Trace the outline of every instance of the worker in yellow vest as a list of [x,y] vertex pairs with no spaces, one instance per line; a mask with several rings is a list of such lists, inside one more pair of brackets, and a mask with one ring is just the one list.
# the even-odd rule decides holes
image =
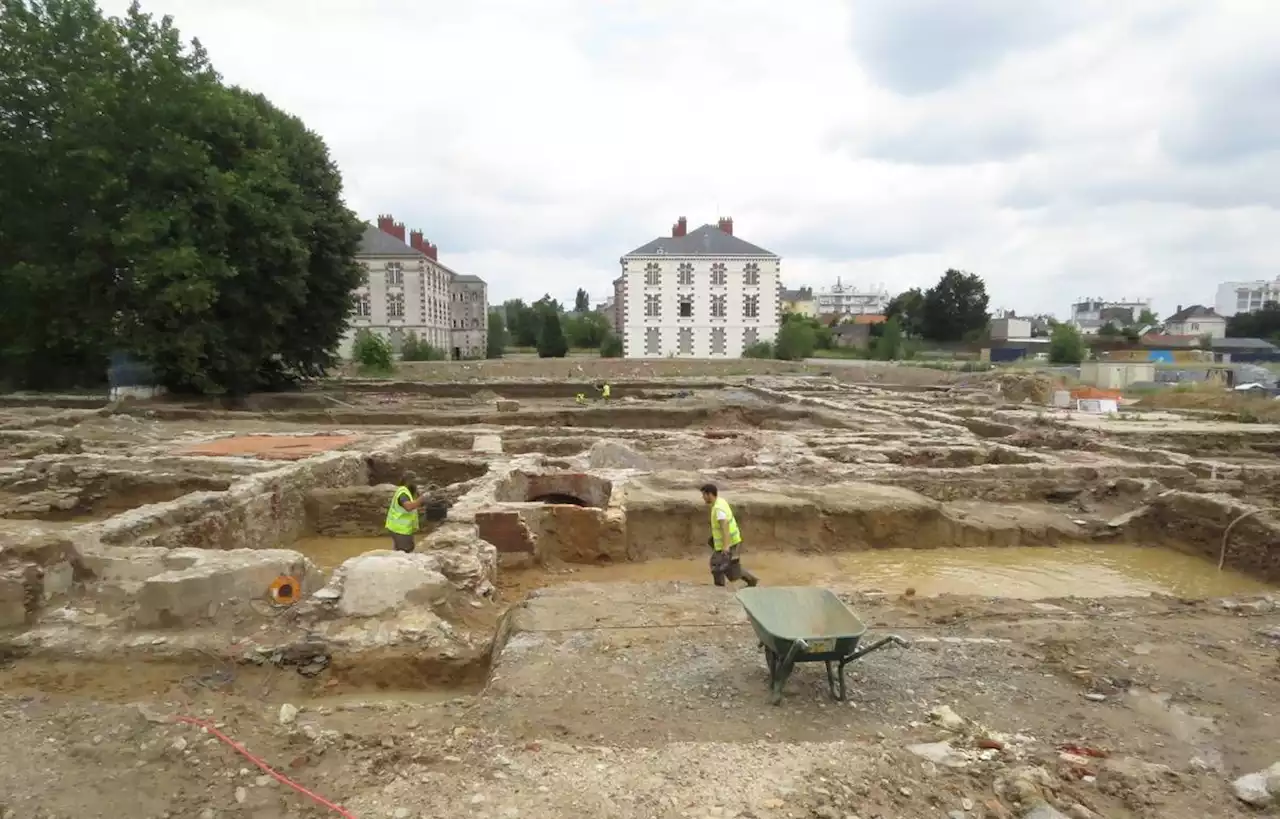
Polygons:
[[611,388],[608,383],[604,383],[601,389],[601,394],[602,400],[607,401],[611,398]]
[[710,567],[715,585],[726,586],[726,577],[729,581],[744,580],[749,588],[758,585],[758,578],[741,565],[739,552],[742,542],[742,537],[732,509],[727,501],[719,497],[717,486],[707,482],[700,489],[704,502],[710,509],[711,536],[707,542],[711,548]]
[[396,488],[387,511],[385,527],[390,533],[393,543],[393,548],[397,551],[409,553],[415,550],[415,534],[419,528],[419,509],[427,503],[427,499],[418,495],[417,487],[413,483],[406,479]]

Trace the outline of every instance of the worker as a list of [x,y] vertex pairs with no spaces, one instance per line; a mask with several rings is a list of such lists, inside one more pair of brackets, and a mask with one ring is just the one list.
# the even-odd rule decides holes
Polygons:
[[611,396],[611,389],[609,383],[604,383],[601,389],[601,396],[604,401],[608,401]]
[[584,405],[588,402],[584,393],[577,393],[575,396],[575,403],[580,405]]
[[719,497],[717,486],[707,482],[700,489],[704,502],[710,509],[711,536],[707,542],[711,548],[710,567],[715,586],[726,586],[726,577],[729,581],[744,580],[748,587],[756,587],[759,578],[741,566],[739,551],[742,543],[742,537],[732,509],[727,501]]
[[426,498],[418,496],[417,486],[407,477],[397,487],[393,495],[386,515],[385,528],[390,532],[394,550],[409,553],[415,551],[415,541],[414,536],[419,527],[419,511],[427,502]]

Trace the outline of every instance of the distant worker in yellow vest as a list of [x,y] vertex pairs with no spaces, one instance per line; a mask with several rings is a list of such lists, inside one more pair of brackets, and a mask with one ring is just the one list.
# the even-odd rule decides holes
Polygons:
[[611,389],[609,384],[605,383],[601,389],[601,396],[603,400],[608,401],[611,396]]
[[579,405],[585,405],[587,402],[586,395],[583,393],[577,393],[575,396],[575,403]]
[[719,497],[717,486],[709,483],[702,486],[700,490],[704,501],[710,509],[711,536],[707,542],[711,548],[710,567],[715,585],[726,586],[726,578],[730,581],[744,580],[749,588],[758,585],[758,578],[741,565],[739,552],[742,542],[742,537],[732,509],[727,501]]
[[419,528],[419,511],[427,502],[426,498],[418,497],[417,486],[405,479],[395,490],[386,515],[385,528],[390,531],[394,550],[409,553],[415,550],[415,534]]

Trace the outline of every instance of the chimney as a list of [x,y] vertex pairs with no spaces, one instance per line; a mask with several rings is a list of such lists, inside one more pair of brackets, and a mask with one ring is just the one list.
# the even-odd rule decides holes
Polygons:
[[687,233],[687,218],[682,215],[672,227],[672,237],[677,238],[684,237]]
[[423,237],[422,231],[414,230],[409,233],[410,238],[409,245],[416,250],[422,251]]
[[1179,304],[1178,303],[1175,313],[1181,313],[1183,309],[1183,305]]
[[395,223],[393,215],[387,214],[381,214],[378,218],[378,227],[381,231],[390,235],[394,235],[394,227]]
[[406,232],[405,225],[400,222],[394,222],[391,227],[391,229],[387,231],[389,234],[394,236],[402,242],[404,242],[406,237]]
[[729,218],[721,217],[719,220],[718,226],[721,231],[726,233],[731,236],[733,235],[733,220],[730,216]]
[[434,261],[438,261],[438,250],[437,246],[424,239],[419,250]]

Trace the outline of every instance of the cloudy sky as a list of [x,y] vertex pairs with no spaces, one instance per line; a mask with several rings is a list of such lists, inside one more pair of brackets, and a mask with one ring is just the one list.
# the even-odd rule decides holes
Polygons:
[[[227,81],[261,91],[323,135],[343,173],[349,205],[368,221],[387,211],[439,244],[442,262],[489,281],[492,301],[550,293],[568,301],[578,286],[605,296],[622,254],[666,232],[680,214],[696,225],[732,215],[738,235],[782,255],[787,285],[883,284],[892,291],[931,284],[949,266],[984,276],[994,306],[1064,315],[1076,296],[1151,297],[1161,315],[1181,304],[1211,303],[1219,281],[1280,276],[1280,3],[1275,0],[723,0],[306,0],[143,0],[144,11],[173,15],[184,34],[200,38]],[[105,0],[104,10],[119,14],[128,0]]]

